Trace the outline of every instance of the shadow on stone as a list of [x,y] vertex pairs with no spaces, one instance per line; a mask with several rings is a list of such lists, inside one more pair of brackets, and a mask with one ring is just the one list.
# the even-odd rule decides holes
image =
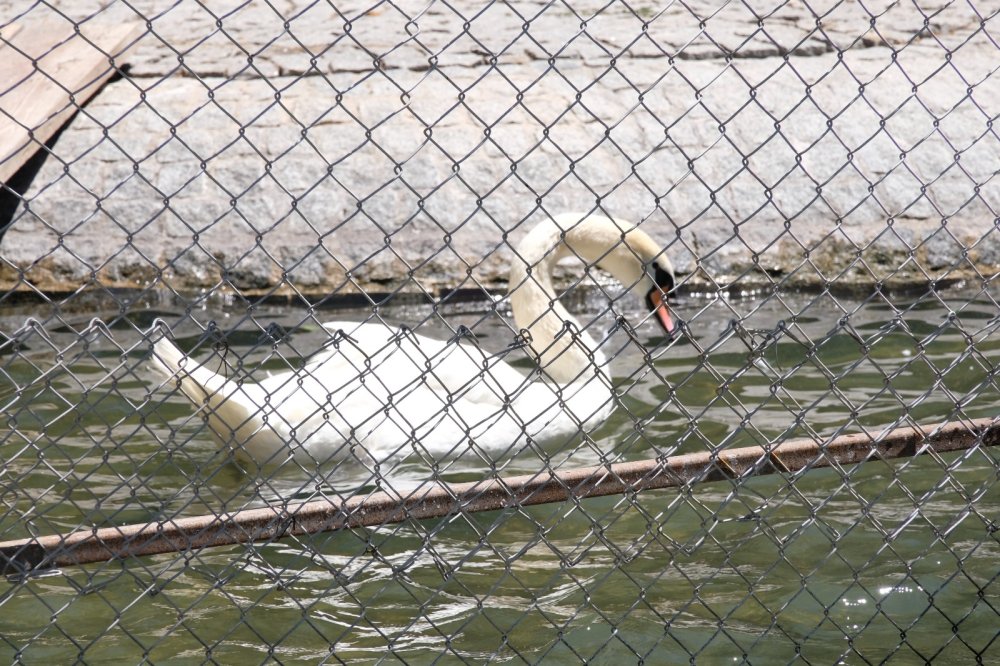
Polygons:
[[44,149],[39,149],[4,183],[0,183],[0,243],[12,224],[16,213],[23,201],[23,197],[47,159],[61,135],[74,121],[82,108],[84,108],[103,91],[106,86],[121,79],[127,74],[128,66],[126,65],[116,72],[89,97],[79,109],[72,114],[44,144]]

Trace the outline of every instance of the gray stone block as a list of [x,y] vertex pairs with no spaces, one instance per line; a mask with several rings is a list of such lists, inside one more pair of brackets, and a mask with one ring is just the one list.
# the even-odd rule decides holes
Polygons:
[[[995,177],[998,140],[987,126],[1000,104],[991,66],[997,51],[967,7],[943,6],[924,31],[924,15],[914,6],[894,5],[873,19],[858,3],[841,3],[819,19],[804,4],[784,4],[758,24],[743,5],[720,8],[704,2],[655,8],[604,4],[511,6],[433,5],[414,18],[395,5],[337,4],[289,2],[284,16],[253,2],[220,17],[195,2],[161,10],[149,0],[105,10],[113,16],[150,18],[151,27],[130,58],[132,76],[109,85],[64,132],[2,241],[0,277],[8,287],[25,278],[57,290],[92,278],[123,287],[156,280],[173,289],[211,289],[224,282],[248,294],[293,291],[322,294],[348,288],[436,292],[460,284],[503,288],[512,246],[539,217],[570,211],[600,211],[642,223],[669,247],[675,264],[692,284],[723,285],[734,279],[820,283],[835,278],[863,283],[991,273],[1000,262],[994,239],[1000,187]],[[88,13],[72,1],[62,11],[82,21]]]

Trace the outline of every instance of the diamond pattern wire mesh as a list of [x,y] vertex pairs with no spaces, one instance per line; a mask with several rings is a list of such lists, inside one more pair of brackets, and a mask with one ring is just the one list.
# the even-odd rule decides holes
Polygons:
[[[345,500],[455,483],[649,459],[861,432],[878,439],[894,428],[997,416],[996,270],[1000,262],[997,5],[983,2],[607,2],[506,3],[142,2],[0,4],[0,60],[21,65],[23,74],[0,83],[0,128],[42,152],[0,187],[0,405],[0,540],[10,540],[329,498]],[[0,588],[0,653],[11,661],[374,662],[859,662],[989,662],[997,658],[998,465],[995,450],[979,445],[966,451],[828,468],[419,520],[9,576]],[[319,375],[309,358],[342,358],[349,368],[317,394],[270,397],[232,431],[262,416],[290,447],[241,458],[237,433],[213,438],[208,424],[219,405],[196,411],[173,379],[156,375],[152,344],[163,336],[241,390],[291,370],[305,384]],[[622,237],[593,256],[573,242],[554,272],[562,302],[579,320],[551,340],[553,356],[600,351],[571,381],[549,382],[531,357],[545,353],[531,320],[514,322],[506,289],[545,285],[539,269],[508,285],[509,264],[540,267],[590,214],[636,223],[665,250],[648,256]],[[646,303],[622,292],[648,287],[638,272],[621,286],[595,267],[617,251],[676,267],[672,312],[684,321],[673,339],[658,331]],[[68,80],[53,58],[67,48],[92,49],[125,70],[92,97],[93,79]],[[74,114],[50,140],[16,100],[39,81],[65,99],[50,111]],[[530,230],[557,220],[564,233],[535,256],[521,244]],[[330,456],[304,446],[319,431],[347,440]],[[615,388],[582,411],[565,407],[604,382]],[[455,405],[475,394],[496,406],[471,416]],[[130,23],[137,36],[108,47],[109,27]],[[411,406],[435,382],[447,386],[430,405]],[[445,362],[471,369],[457,383],[439,373]],[[498,377],[507,362],[522,374],[511,385]],[[377,341],[360,323],[386,325]]]

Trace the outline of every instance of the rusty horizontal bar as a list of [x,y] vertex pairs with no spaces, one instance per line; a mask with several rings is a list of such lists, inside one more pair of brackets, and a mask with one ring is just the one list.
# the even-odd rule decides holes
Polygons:
[[377,492],[340,501],[331,499],[244,510],[218,515],[199,516],[0,542],[0,573],[22,574],[43,569],[264,540],[422,519],[618,494],[775,473],[791,473],[808,469],[960,450],[1000,444],[1000,419],[981,419],[922,427],[898,428],[877,439],[864,434],[843,435],[824,442],[797,440],[766,448],[759,446],[673,456],[665,458],[498,478],[465,483],[428,483],[405,496],[388,492]]

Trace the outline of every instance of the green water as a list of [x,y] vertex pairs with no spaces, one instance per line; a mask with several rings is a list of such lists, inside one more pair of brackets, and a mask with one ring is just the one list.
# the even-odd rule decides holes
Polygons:
[[[941,457],[927,456],[685,488],[408,523],[261,544],[71,568],[26,580],[0,581],[0,660],[181,663],[332,662],[507,662],[682,663],[881,662],[994,663],[1000,659],[1000,614],[997,451],[982,448]],[[492,463],[506,474],[584,465],[838,433],[997,414],[998,309],[990,293],[955,290],[923,295],[851,297],[795,294],[737,300],[689,298],[677,305],[691,336],[669,345],[648,325],[609,340],[621,405],[589,441],[573,440],[500,457]],[[21,348],[0,347],[0,395],[5,429],[0,437],[0,539],[214,512],[290,498],[371,490],[373,473],[360,463],[254,472],[219,451],[183,398],[152,389],[138,332],[158,317],[177,323],[179,344],[192,348],[210,320],[229,331],[227,361],[247,354],[246,367],[276,371],[315,351],[324,339],[316,321],[364,316],[359,312],[309,312],[289,307],[220,305],[192,311],[139,304],[124,321],[110,311],[97,313],[110,327],[91,326],[95,313],[65,314],[21,335]],[[486,349],[501,350],[511,338],[500,314],[468,306],[385,311],[390,322],[422,321],[420,333],[448,337],[446,324],[470,326]],[[402,486],[430,476],[430,461],[417,454],[379,472]],[[485,461],[462,459],[441,464],[441,477],[461,482],[481,477]],[[24,327],[26,317],[49,318],[49,309],[7,306],[0,321],[6,334]],[[260,332],[273,323],[293,332],[279,344],[259,346]],[[198,346],[199,359],[212,353],[211,341]]]

